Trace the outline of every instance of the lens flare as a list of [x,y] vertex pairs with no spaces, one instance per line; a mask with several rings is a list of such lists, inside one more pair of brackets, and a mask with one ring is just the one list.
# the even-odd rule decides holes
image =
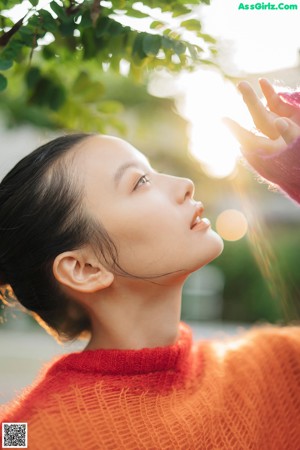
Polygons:
[[247,232],[248,228],[248,223],[246,218],[244,214],[237,210],[233,209],[229,209],[222,212],[218,217],[216,223],[216,228],[218,233],[224,240],[231,241],[235,241],[239,240],[245,236]]

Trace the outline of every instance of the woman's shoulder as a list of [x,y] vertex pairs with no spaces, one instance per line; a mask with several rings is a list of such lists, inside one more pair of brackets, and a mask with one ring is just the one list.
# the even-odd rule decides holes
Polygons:
[[288,325],[284,325],[265,323],[257,323],[249,329],[245,331],[239,336],[237,338],[245,339],[248,343],[267,340],[267,341],[281,345],[284,345],[288,343],[295,342],[300,343],[300,324],[292,323]]
[[248,377],[262,376],[268,376],[271,372],[281,377],[286,371],[287,375],[293,371],[297,370],[300,386],[300,326],[293,325],[283,326],[267,324],[254,325],[250,330],[242,330],[235,336],[207,342],[204,349],[205,356],[212,371],[216,370],[218,373],[227,374],[230,378],[232,374]]
[[209,344],[212,351],[222,353],[223,355],[228,357],[239,354],[246,355],[247,352],[254,353],[263,353],[276,350],[279,352],[289,349],[296,351],[298,354],[300,351],[300,325],[291,324],[283,326],[279,325],[267,324],[261,323],[263,324],[256,324],[249,329],[240,329],[235,336],[230,336],[212,340]]
[[13,421],[24,420],[24,417],[31,416],[37,410],[51,402],[51,398],[62,390],[67,389],[70,384],[72,384],[72,378],[67,374],[62,373],[60,377],[56,377],[52,372],[52,371],[64,356],[59,355],[53,358],[42,366],[36,376],[33,382],[16,393],[13,399],[4,404],[0,405],[0,421]]

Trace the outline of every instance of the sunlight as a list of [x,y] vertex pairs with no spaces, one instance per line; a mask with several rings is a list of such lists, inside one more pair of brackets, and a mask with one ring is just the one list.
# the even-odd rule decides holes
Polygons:
[[[30,11],[31,11],[31,15],[36,8],[38,10],[43,8],[47,10],[51,13],[53,13],[53,12],[50,7],[50,4],[51,0],[40,0],[37,5],[37,6],[33,8],[33,6],[30,2],[29,0],[24,0],[12,8],[5,10],[1,11],[1,14],[12,19],[15,23],[16,22],[22,18]],[[27,17],[27,18],[30,17],[30,13]]]
[[253,124],[250,116],[235,86],[228,81],[224,80],[220,74],[216,72],[204,70],[200,70],[192,74],[182,76],[179,84],[186,95],[177,102],[179,112],[190,122],[189,133],[189,148],[191,152],[202,164],[203,170],[210,176],[221,178],[231,175],[234,171],[237,159],[240,155],[239,145],[222,122],[223,116],[228,116],[236,120],[242,125],[247,128],[252,128]]
[[32,6],[30,2],[28,0],[24,0],[24,1],[16,5],[12,8],[8,10],[4,10],[0,13],[4,15],[3,16],[11,18],[14,22],[16,22],[26,15],[29,10]]
[[298,65],[298,55],[299,41],[295,34],[295,30],[299,29],[300,7],[292,10],[254,10],[244,11],[238,9],[239,2],[234,1],[214,0],[208,8],[201,8],[199,14],[203,22],[203,31],[210,33],[218,39],[225,66],[231,72],[243,72],[254,73],[265,72]]

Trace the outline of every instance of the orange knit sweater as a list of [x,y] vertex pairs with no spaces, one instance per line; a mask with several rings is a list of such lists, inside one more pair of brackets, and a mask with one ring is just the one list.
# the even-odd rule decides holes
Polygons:
[[28,448],[34,450],[60,450],[183,449],[220,449],[295,450],[300,449],[300,328],[268,326],[254,329],[236,337],[220,341],[201,341],[193,344],[191,330],[184,322],[180,322],[180,338],[171,346],[134,350],[92,350],[73,353],[58,357],[44,368],[33,386],[25,389],[16,400],[2,407],[1,422],[28,422]]

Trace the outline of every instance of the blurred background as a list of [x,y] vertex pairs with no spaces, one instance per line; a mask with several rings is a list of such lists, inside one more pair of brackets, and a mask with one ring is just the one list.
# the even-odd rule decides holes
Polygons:
[[[221,118],[228,115],[250,130],[254,125],[235,86],[241,79],[250,81],[259,94],[258,77],[267,77],[279,90],[296,89],[300,81],[299,28],[300,10],[290,7],[283,10],[244,10],[236,0],[188,1],[151,2],[67,1],[1,1],[0,39],[0,179],[22,157],[43,143],[63,133],[82,130],[115,135],[124,138],[147,155],[153,167],[160,171],[191,178],[197,187],[195,197],[204,203],[206,215],[225,242],[223,254],[215,261],[191,276],[185,285],[182,306],[182,319],[191,325],[196,339],[232,334],[258,323],[285,323],[298,321],[300,300],[300,208],[276,189],[257,177],[240,157],[239,147],[222,123]],[[1,307],[0,345],[0,404],[8,401],[23,387],[31,383],[41,366],[57,354],[79,350],[86,345],[81,342],[60,346],[28,315],[3,303]]]

